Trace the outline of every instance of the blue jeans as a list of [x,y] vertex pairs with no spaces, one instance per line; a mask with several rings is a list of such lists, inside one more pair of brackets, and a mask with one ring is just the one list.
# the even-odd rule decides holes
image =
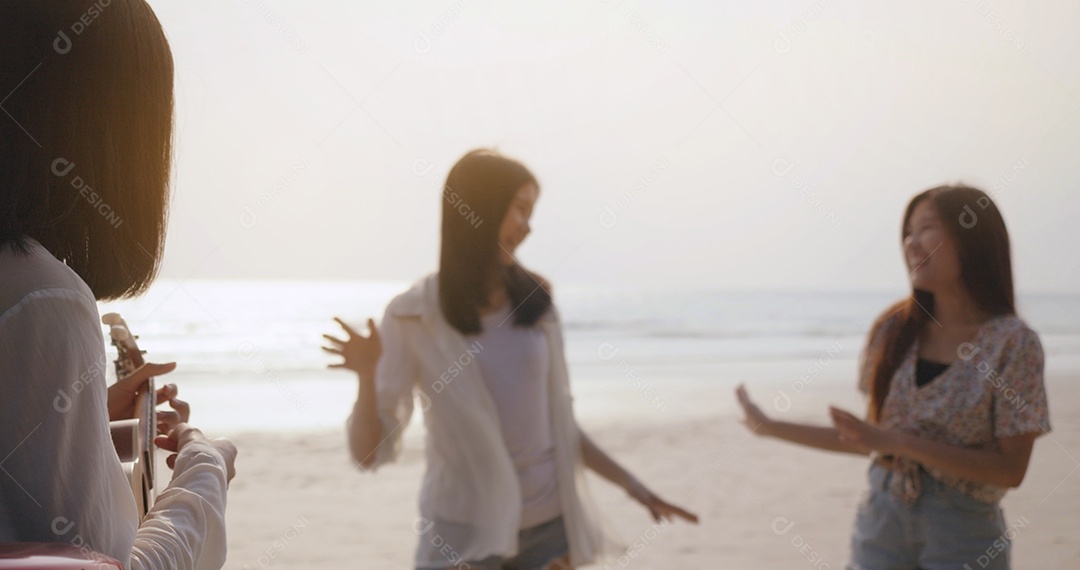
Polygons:
[[1002,512],[998,505],[980,501],[923,473],[922,494],[910,508],[888,491],[893,472],[874,463],[869,471],[870,491],[859,507],[852,539],[852,558],[847,570],[1009,570],[1010,545]]
[[[562,516],[547,522],[519,531],[519,553],[510,560],[499,556],[492,556],[480,561],[463,563],[455,568],[477,570],[541,570],[554,561],[566,555],[570,551]],[[417,568],[417,570],[444,570],[440,568]]]

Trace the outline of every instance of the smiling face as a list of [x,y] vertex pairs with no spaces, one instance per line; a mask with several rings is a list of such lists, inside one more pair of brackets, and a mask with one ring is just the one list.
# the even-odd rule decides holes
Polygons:
[[499,262],[503,267],[515,264],[514,256],[516,249],[526,238],[531,230],[529,222],[539,195],[539,189],[536,184],[531,182],[522,186],[516,193],[504,217],[499,233]]
[[917,203],[905,224],[904,230],[903,251],[913,288],[931,293],[957,287],[961,283],[959,254],[957,245],[942,219],[932,199],[926,198]]

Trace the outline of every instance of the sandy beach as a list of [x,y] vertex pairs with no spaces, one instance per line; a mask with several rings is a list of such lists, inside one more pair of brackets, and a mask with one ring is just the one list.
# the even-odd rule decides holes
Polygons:
[[[609,562],[611,568],[669,569],[758,568],[844,568],[855,509],[865,489],[865,459],[821,453],[747,435],[731,395],[736,380],[712,379],[656,386],[665,401],[664,411],[641,412],[642,398],[624,414],[580,418],[582,424],[600,444],[662,496],[696,511],[703,518],[699,527],[678,523],[658,525],[621,491],[594,477],[590,483],[609,521],[630,548],[622,558]],[[411,530],[423,468],[421,426],[411,427],[402,460],[372,475],[355,469],[346,455],[344,430],[289,435],[234,434],[241,453],[228,504],[229,568],[334,568],[409,569],[417,538]],[[1038,440],[1026,481],[1004,499],[1005,518],[1015,537],[1013,568],[1043,570],[1080,567],[1080,532],[1076,525],[1080,496],[1080,403],[1076,373],[1048,372],[1053,434]],[[754,381],[750,392],[765,408],[782,389],[794,398],[785,419],[824,422],[826,405],[834,404],[857,410],[863,405],[843,379],[850,366],[838,366],[799,394],[791,391],[791,382]],[[578,403],[604,398],[641,398],[634,387],[597,384],[578,390]],[[762,368],[748,365],[744,370],[730,370],[723,376],[737,379]]]
[[[956,564],[978,570],[1007,555],[1012,570],[1080,570],[1080,263],[1067,261],[1080,239],[1080,0],[845,2],[602,1],[598,2],[85,0],[8,2],[0,23],[0,473],[0,543],[66,542],[137,565],[238,570],[414,570],[416,556],[457,564],[504,553],[521,523],[536,531],[518,550],[551,554],[551,537],[570,536],[578,559],[616,543],[626,546],[576,570],[846,570],[860,505],[858,554],[899,535],[896,558],[918,549],[921,566]],[[939,494],[906,513],[870,494],[871,457],[812,449],[755,434],[744,424],[740,402],[770,431],[739,387],[772,419],[833,428],[830,407],[880,419],[888,435],[835,411],[839,442],[922,463],[969,496],[899,482],[910,505],[919,491]],[[1037,437],[1024,480],[1001,499],[1006,530],[981,554],[988,514],[967,500],[1002,496],[990,483],[1016,483],[1033,435]],[[139,453],[123,478],[115,460],[128,446],[104,429],[111,418],[139,425]],[[349,451],[346,423],[360,393],[357,454],[382,464],[364,471]],[[828,447],[834,433],[783,425],[776,433]],[[433,425],[433,481],[418,504],[427,464],[424,419]],[[186,427],[227,442],[196,457]],[[634,491],[571,468],[581,433],[581,459]],[[677,514],[700,522],[653,520],[650,511]],[[573,501],[595,498],[601,521]],[[179,478],[165,467],[176,445]],[[876,393],[872,415],[858,385]]]

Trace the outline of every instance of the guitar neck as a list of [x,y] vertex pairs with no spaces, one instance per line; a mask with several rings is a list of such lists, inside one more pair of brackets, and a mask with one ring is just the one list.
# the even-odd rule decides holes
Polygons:
[[[153,504],[155,497],[155,454],[153,441],[157,432],[156,407],[156,386],[151,377],[136,393],[133,419],[111,422],[111,430],[118,455],[131,479],[132,490],[141,516],[145,516]],[[118,381],[127,376],[145,364],[145,358],[126,322],[116,312],[102,316],[102,322],[110,327],[109,337],[117,352],[115,366]]]

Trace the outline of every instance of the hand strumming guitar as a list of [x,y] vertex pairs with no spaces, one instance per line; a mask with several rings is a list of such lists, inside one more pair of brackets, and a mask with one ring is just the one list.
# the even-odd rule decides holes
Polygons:
[[195,441],[207,442],[221,454],[225,462],[227,483],[235,477],[235,460],[238,452],[234,444],[226,438],[209,439],[198,429],[184,423],[179,423],[174,426],[167,435],[159,435],[154,442],[159,448],[173,452],[165,460],[170,469],[174,468],[180,451],[188,444]]

